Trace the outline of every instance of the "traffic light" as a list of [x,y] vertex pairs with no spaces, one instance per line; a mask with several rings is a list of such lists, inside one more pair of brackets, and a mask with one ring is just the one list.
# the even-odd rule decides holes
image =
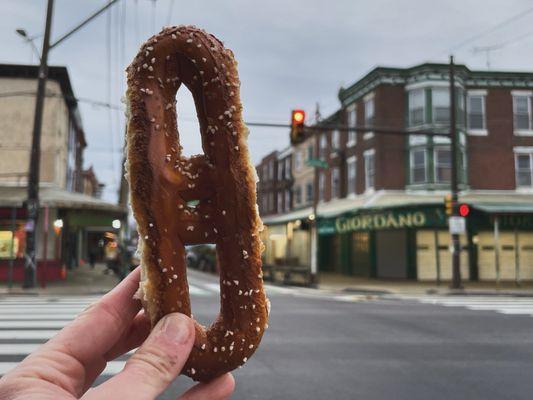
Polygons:
[[470,208],[468,204],[461,204],[459,207],[459,215],[462,217],[467,217],[470,213]]
[[296,109],[298,110],[292,110],[291,119],[291,133],[290,135],[291,139],[291,143],[297,143],[303,139],[304,130],[305,114],[305,110]]
[[444,200],[445,206],[445,212],[447,216],[452,216],[453,214],[453,205],[452,198],[451,194],[449,194],[445,196],[445,202]]

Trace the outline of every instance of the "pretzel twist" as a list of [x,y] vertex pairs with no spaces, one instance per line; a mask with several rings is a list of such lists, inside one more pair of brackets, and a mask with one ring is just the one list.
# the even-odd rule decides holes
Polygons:
[[[184,244],[215,243],[220,270],[221,308],[218,317],[207,330],[195,321],[196,337],[192,352],[182,372],[196,380],[206,381],[232,370],[245,363],[255,351],[267,326],[269,303],[263,289],[261,266],[262,244],[257,233],[263,228],[256,207],[256,174],[250,162],[246,141],[247,129],[242,121],[237,65],[232,52],[213,36],[192,26],[179,26],[164,29],[145,43],[128,69],[128,92],[127,166],[133,212],[138,224],[142,270],[140,297],[153,325],[163,316],[174,311],[192,316],[186,273]],[[176,119],[176,92],[183,83],[193,94],[199,121],[204,154],[187,158],[182,155]],[[196,206],[187,205],[194,200],[198,201]]]

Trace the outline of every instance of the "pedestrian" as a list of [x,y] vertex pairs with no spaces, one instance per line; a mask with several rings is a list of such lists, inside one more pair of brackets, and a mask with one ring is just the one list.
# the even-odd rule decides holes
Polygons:
[[[195,330],[192,320],[183,314],[172,313],[160,320],[150,334],[150,322],[133,296],[139,285],[140,271],[138,267],[113,290],[92,306],[87,309],[49,341],[27,357],[15,368],[0,379],[0,400],[40,399],[44,398],[62,400],[83,398],[87,400],[106,399],[119,399],[138,400],[154,399],[168,387],[180,372],[186,362],[194,342]],[[194,400],[201,399],[228,399],[234,391],[234,381],[232,375],[228,373],[208,383],[200,383],[183,394],[180,399]],[[91,386],[108,362],[137,347],[140,347],[128,360],[123,370],[112,378],[93,388]]]

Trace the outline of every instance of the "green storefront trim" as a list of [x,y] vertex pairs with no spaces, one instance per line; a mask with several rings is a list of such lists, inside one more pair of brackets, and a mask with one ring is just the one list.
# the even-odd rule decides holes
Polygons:
[[332,218],[319,218],[317,222],[319,235],[330,235],[361,231],[370,231],[388,229],[431,228],[446,228],[447,222],[443,207],[440,205],[431,206],[403,207],[383,209],[365,209],[348,213]]

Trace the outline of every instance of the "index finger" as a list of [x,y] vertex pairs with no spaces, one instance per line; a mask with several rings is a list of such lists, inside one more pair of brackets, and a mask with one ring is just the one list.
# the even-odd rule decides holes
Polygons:
[[116,287],[87,309],[42,347],[40,351],[54,350],[64,352],[73,357],[85,366],[89,364],[98,357],[102,358],[105,353],[109,351],[129,326],[141,307],[140,301],[133,297],[139,285],[140,269],[138,268],[131,273]]

